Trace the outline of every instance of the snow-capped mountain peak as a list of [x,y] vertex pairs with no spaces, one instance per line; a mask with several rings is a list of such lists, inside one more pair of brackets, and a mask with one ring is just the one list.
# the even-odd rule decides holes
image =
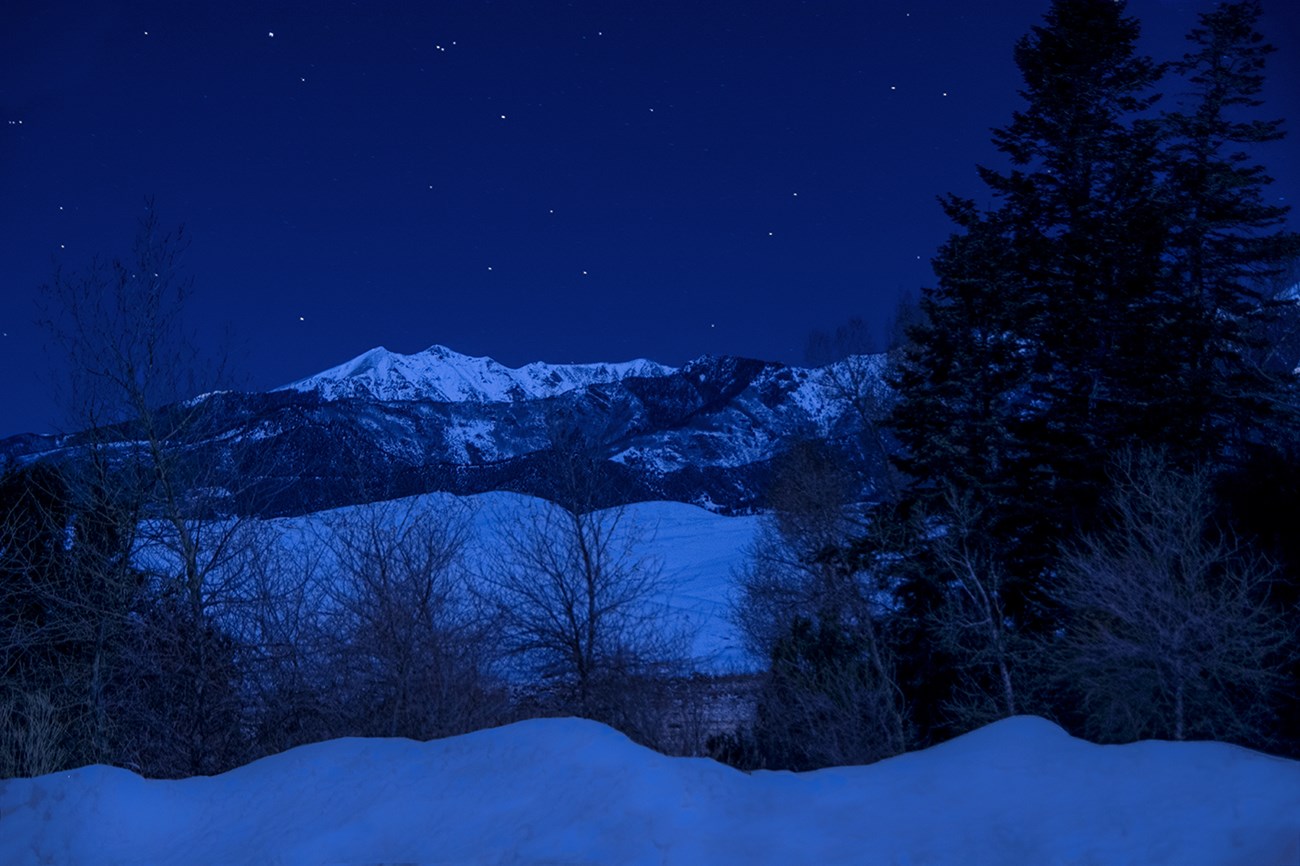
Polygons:
[[[675,370],[646,360],[612,364],[528,364],[517,368],[436,346],[408,355],[377,347],[345,363],[267,394],[230,392],[202,398],[208,447],[193,449],[195,459],[212,460],[209,485],[249,491],[249,500],[237,506],[256,513],[283,515],[378,499],[434,491],[477,493],[505,490],[555,498],[553,432],[558,424],[586,438],[613,503],[658,500],[689,502],[726,513],[759,508],[772,462],[795,438],[822,438],[860,483],[859,496],[871,496],[877,482],[879,457],[864,442],[859,402],[884,396],[883,356],[858,356],[813,369],[729,356],[699,358]],[[0,461],[30,461],[59,451],[72,460],[82,442],[33,437],[0,443]]]
[[277,389],[319,393],[326,400],[357,398],[383,401],[500,402],[549,397],[591,385],[615,382],[631,377],[657,377],[671,374],[675,369],[642,359],[619,363],[567,364],[531,363],[519,368],[509,368],[490,358],[466,356],[439,344],[409,356],[377,347],[345,363]]

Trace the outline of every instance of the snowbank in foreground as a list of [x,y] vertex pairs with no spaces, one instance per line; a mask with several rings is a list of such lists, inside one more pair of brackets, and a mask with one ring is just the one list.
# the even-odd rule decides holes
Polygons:
[[1104,748],[1076,740],[1042,719],[1008,719],[938,747],[869,766],[803,774],[763,773],[748,776],[707,760],[667,758],[634,745],[609,728],[580,720],[538,720],[435,742],[348,739],[302,747],[217,777],[172,782],[146,781],[122,770],[98,767],[0,784],[0,864],[177,864],[506,864],[963,864],[1088,864],[1162,866],[1291,866],[1300,862],[1300,764],[1220,744],[1152,742]]

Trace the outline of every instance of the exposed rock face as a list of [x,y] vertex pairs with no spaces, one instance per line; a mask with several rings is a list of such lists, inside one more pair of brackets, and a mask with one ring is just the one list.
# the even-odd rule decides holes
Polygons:
[[[829,384],[834,368],[806,369],[733,357],[702,358],[675,369],[642,360],[623,364],[561,365],[533,364],[517,369],[436,347],[409,357],[377,349],[323,373],[267,393],[218,392],[199,397],[164,413],[187,421],[183,457],[205,490],[226,490],[223,507],[266,515],[301,513],[351,503],[439,490],[461,493],[510,490],[551,498],[557,436],[579,439],[605,479],[606,503],[662,499],[695,503],[724,513],[760,508],[771,461],[797,438],[819,438],[838,451],[862,481],[862,494],[869,497],[880,459],[862,450],[858,418]],[[83,435],[58,438],[26,435],[0,442],[0,461],[75,460],[88,444]],[[134,435],[127,425],[108,432],[115,449],[129,454]],[[878,374],[884,359],[866,356],[845,361]]]

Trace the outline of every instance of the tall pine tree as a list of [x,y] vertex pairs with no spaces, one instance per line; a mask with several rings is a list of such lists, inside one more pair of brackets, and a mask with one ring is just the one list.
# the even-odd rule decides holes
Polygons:
[[914,329],[894,382],[901,396],[889,421],[904,449],[897,462],[912,478],[901,512],[920,516],[900,565],[901,632],[917,651],[900,666],[915,702],[945,701],[926,672],[965,664],[941,645],[942,621],[963,579],[944,563],[943,546],[981,550],[981,568],[1000,575],[996,607],[1008,616],[1012,636],[1054,631],[1060,621],[1041,591],[1056,569],[1063,541],[1096,528],[1110,462],[1125,448],[1159,448],[1183,468],[1232,459],[1240,444],[1258,438],[1268,407],[1285,405],[1285,385],[1252,361],[1252,337],[1267,307],[1258,291],[1260,280],[1296,249],[1295,236],[1279,230],[1284,213],[1263,197],[1268,178],[1248,150],[1281,135],[1276,122],[1254,120],[1267,52],[1255,28],[1260,6],[1253,0],[1224,3],[1203,17],[1184,60],[1171,66],[1192,88],[1177,110],[1158,115],[1155,88],[1166,69],[1137,52],[1138,24],[1115,0],[1054,0],[1047,16],[1015,47],[1025,105],[993,139],[1010,164],[1006,170],[979,168],[992,205],[949,196],[942,203],[958,228],[933,261],[938,284],[923,295],[924,322]]
[[1019,42],[1014,55],[1024,81],[1025,106],[993,140],[1010,161],[1010,170],[979,169],[996,205],[984,213],[972,202],[949,197],[944,206],[960,228],[935,259],[938,284],[922,301],[929,321],[917,330],[896,382],[903,398],[891,422],[906,451],[900,462],[918,480],[913,490],[922,501],[951,487],[984,500],[1005,538],[1011,572],[1029,576],[1041,569],[1064,531],[1085,517],[1097,498],[1101,480],[1099,456],[1131,422],[1136,370],[1146,369],[1130,356],[1147,350],[1131,311],[1157,281],[1166,231],[1157,172],[1158,127],[1143,117],[1152,105],[1160,66],[1137,53],[1138,24],[1114,0],[1055,0],[1044,21]]
[[1241,444],[1258,438],[1262,425],[1276,421],[1291,379],[1256,363],[1257,340],[1272,312],[1260,288],[1300,251],[1300,236],[1282,229],[1287,208],[1266,201],[1265,188],[1271,180],[1251,149],[1282,138],[1281,120],[1260,120],[1251,116],[1260,105],[1266,58],[1273,51],[1257,28],[1261,9],[1258,0],[1223,3],[1200,17],[1200,25],[1189,34],[1191,49],[1175,67],[1191,87],[1177,110],[1163,116],[1166,145],[1166,185],[1171,217],[1166,282],[1153,307],[1166,332],[1171,374],[1159,408],[1168,428],[1166,447],[1193,463],[1212,463],[1239,455]]

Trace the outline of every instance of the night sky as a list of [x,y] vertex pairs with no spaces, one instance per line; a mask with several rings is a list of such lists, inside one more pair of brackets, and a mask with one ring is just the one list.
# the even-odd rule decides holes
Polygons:
[[[1002,165],[988,138],[1018,104],[1012,47],[1048,8],[1047,0],[909,0],[650,2],[58,2],[6,0],[0,21],[0,434],[60,428],[61,418],[49,393],[58,370],[34,321],[37,289],[58,262],[75,269],[93,255],[126,252],[147,196],[167,226],[184,223],[193,240],[185,262],[198,291],[191,310],[209,335],[229,326],[237,338],[233,359],[254,388],[274,387],[341,362],[377,345],[412,353],[436,343],[510,364],[650,358],[667,363],[723,352],[797,363],[810,329],[834,327],[856,313],[883,324],[901,296],[931,282],[929,259],[950,229],[934,198],[945,191],[982,196],[974,164]],[[1265,152],[1279,198],[1300,199],[1300,3],[1266,0],[1265,31],[1279,49],[1270,66],[1269,116],[1287,116],[1293,136]],[[1209,2],[1132,0],[1149,52],[1166,59],[1182,53],[1182,36]]]

